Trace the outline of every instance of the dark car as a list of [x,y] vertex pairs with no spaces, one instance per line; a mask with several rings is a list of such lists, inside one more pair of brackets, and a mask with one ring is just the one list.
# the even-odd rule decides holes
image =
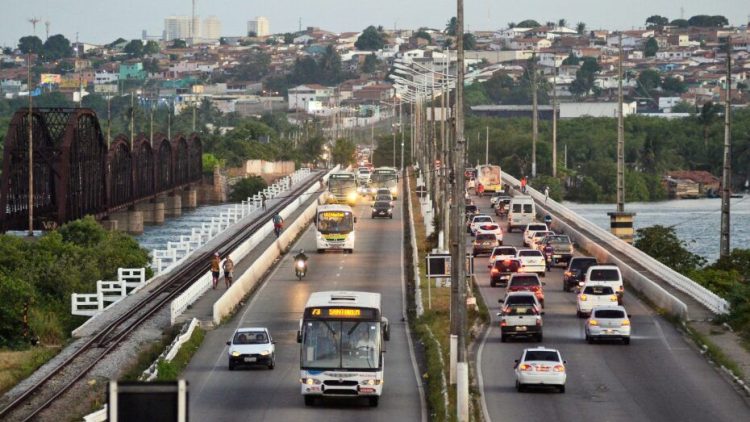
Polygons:
[[597,265],[597,260],[593,257],[574,257],[570,259],[569,264],[564,273],[563,282],[563,291],[573,291],[580,282],[584,282],[585,275],[589,267],[593,265]]
[[387,200],[376,200],[372,207],[372,211],[371,218],[380,217],[384,217],[393,218],[393,207],[391,202]]
[[472,243],[472,250],[473,256],[477,256],[481,254],[491,254],[495,247],[499,246],[499,242],[494,234],[489,233],[487,234],[478,234]]
[[466,205],[465,207],[465,211],[466,219],[469,220],[475,215],[479,213],[478,207],[475,205]]
[[502,286],[506,286],[509,279],[510,279],[511,275],[518,272],[521,266],[521,261],[515,259],[496,260],[490,272],[490,286],[494,287],[498,285]]

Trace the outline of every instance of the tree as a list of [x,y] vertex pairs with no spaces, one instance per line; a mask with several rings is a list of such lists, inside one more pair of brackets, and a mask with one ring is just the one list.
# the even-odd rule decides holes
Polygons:
[[705,259],[698,255],[692,253],[685,248],[685,243],[678,238],[673,227],[668,227],[656,225],[637,230],[634,246],[654,258],[671,268],[683,274],[696,269],[705,264]]
[[681,101],[671,108],[672,113],[692,113],[695,111],[695,107],[691,104],[687,102],[683,101]]
[[472,50],[476,49],[476,38],[473,34],[469,33],[464,33],[463,38],[463,46],[465,50]]
[[31,303],[34,292],[31,286],[24,280],[12,278],[4,274],[0,273],[0,294],[3,298],[3,305],[0,309],[0,346],[7,347],[18,346],[23,342],[23,338],[25,327],[24,318],[27,314],[28,305]]
[[661,83],[661,79],[660,74],[658,71],[651,69],[646,69],[641,71],[637,79],[640,86],[648,93],[649,93],[659,87]]
[[697,15],[688,19],[688,25],[695,27],[721,27],[725,26],[729,24],[727,18],[723,16],[719,15],[710,16],[708,15]]
[[514,22],[508,22],[507,27],[508,25],[508,29],[512,29],[516,27],[518,25]]
[[686,28],[690,26],[689,22],[687,20],[683,19],[676,19],[670,22],[671,27],[672,26],[675,26],[679,28]]
[[558,20],[557,26],[561,28],[566,27],[567,23],[566,19],[562,18]]
[[258,81],[268,74],[271,58],[268,54],[262,51],[253,50],[248,54],[241,57],[240,62],[235,68],[233,73],[238,80],[251,81]]
[[309,56],[305,56],[296,60],[288,79],[291,84],[320,83],[321,77],[319,66],[315,59]]
[[576,73],[576,78],[570,86],[570,92],[577,97],[586,96],[593,89],[596,73],[600,71],[601,69],[596,59],[591,57],[583,58],[581,66]]
[[232,188],[230,196],[228,201],[237,203],[252,197],[267,187],[267,183],[259,176],[251,176],[240,179]]
[[359,50],[375,51],[380,50],[384,47],[385,43],[384,37],[382,33],[378,31],[373,25],[367,27],[359,37],[355,43],[355,47]]
[[710,101],[705,103],[704,103],[699,114],[697,118],[703,129],[704,153],[708,152],[708,148],[709,130],[711,125],[716,121],[718,116],[722,109],[721,106]]
[[331,156],[334,164],[338,164],[342,166],[346,166],[355,163],[355,158],[356,146],[354,142],[350,140],[341,138],[336,140],[331,152]]
[[177,49],[186,48],[187,46],[187,44],[185,40],[179,39],[175,39],[170,47],[170,48]]
[[322,84],[335,85],[341,81],[342,75],[341,57],[340,56],[333,45],[329,44],[324,52],[321,56],[318,65],[319,69],[321,73],[320,77]]
[[151,59],[147,59],[143,60],[143,69],[148,73],[154,74],[162,72],[161,71],[161,69],[159,65],[159,61],[157,59],[153,58]]
[[69,40],[59,33],[51,36],[45,41],[43,55],[46,60],[57,60],[61,58],[70,57],[74,54]]
[[665,17],[658,15],[653,15],[646,19],[646,27],[649,28],[666,26],[669,24],[669,20]]
[[143,48],[143,54],[148,55],[158,54],[160,51],[160,46],[156,41],[150,40],[149,40]]
[[421,28],[412,36],[416,39],[421,38],[425,40],[430,44],[432,43],[432,38],[430,34],[423,28]]
[[532,19],[528,19],[520,22],[516,25],[517,27],[524,28],[536,28],[541,26],[538,22]]
[[666,76],[662,83],[662,89],[672,94],[680,94],[686,92],[687,88],[682,80],[676,77],[672,76]]
[[284,33],[284,43],[287,44],[292,44],[294,41],[295,36],[291,33]]
[[363,64],[362,71],[365,73],[374,73],[377,67],[378,61],[377,57],[374,53],[366,56]]
[[456,36],[457,32],[457,19],[454,15],[454,17],[451,17],[446,25],[445,34],[451,36]]
[[43,49],[43,45],[42,40],[35,36],[25,36],[19,39],[18,47],[20,51],[24,54],[38,54],[42,53]]
[[576,30],[579,35],[583,35],[586,31],[586,24],[583,22],[578,22],[576,26]]
[[124,47],[123,52],[127,54],[132,58],[136,58],[142,56],[144,52],[144,48],[143,43],[139,40],[132,40]]
[[644,45],[644,55],[647,57],[651,57],[655,56],[659,48],[656,39],[653,37],[649,37]]
[[565,65],[577,65],[580,63],[580,59],[574,54],[571,52],[567,58],[563,60],[562,64]]

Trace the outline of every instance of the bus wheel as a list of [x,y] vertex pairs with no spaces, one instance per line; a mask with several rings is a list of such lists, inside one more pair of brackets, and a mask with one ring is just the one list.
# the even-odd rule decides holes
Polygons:
[[307,396],[304,396],[304,401],[306,406],[314,406],[315,402],[315,397],[309,395],[305,395]]
[[369,397],[369,406],[372,407],[377,407],[379,403],[379,397],[377,396],[373,396],[375,397]]
[[321,254],[324,253],[324,249],[317,249],[317,253]]

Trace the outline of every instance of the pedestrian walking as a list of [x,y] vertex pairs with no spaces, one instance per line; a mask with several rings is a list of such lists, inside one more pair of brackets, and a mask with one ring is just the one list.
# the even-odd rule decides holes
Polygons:
[[219,253],[215,253],[211,261],[210,266],[210,270],[212,274],[212,289],[216,289],[218,282],[220,274],[220,258]]
[[544,191],[545,199],[545,203],[546,203],[549,197],[549,186],[545,186]]
[[226,288],[230,287],[233,281],[233,275],[234,265],[233,260],[228,255],[223,264],[225,283]]
[[281,231],[283,228],[283,224],[284,220],[278,212],[273,217],[274,232],[277,238],[280,236]]
[[521,191],[522,193],[526,193],[526,190],[527,180],[526,176],[523,176],[521,180]]
[[261,198],[262,210],[265,211],[267,210],[266,202],[267,198],[265,194],[266,193],[261,192],[260,197],[261,195]]

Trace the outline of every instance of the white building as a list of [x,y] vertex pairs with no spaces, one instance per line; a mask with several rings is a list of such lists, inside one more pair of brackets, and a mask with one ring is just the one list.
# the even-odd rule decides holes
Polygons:
[[222,27],[221,26],[221,21],[215,16],[210,16],[204,19],[203,26],[202,38],[209,40],[216,40],[220,39]]
[[305,85],[301,85],[288,90],[288,110],[308,110],[308,104],[312,102],[319,102],[322,104],[328,104],[330,99],[334,93],[334,89],[317,84],[309,84]]
[[95,85],[106,84],[113,84],[118,82],[119,77],[119,73],[99,72],[95,72],[94,83]]
[[267,18],[262,16],[257,16],[254,20],[248,21],[247,28],[248,34],[254,33],[259,37],[266,36],[270,34],[270,26],[269,22]]
[[187,16],[170,16],[164,19],[164,41],[170,41],[176,39],[182,39],[184,40],[190,37],[191,18]]

